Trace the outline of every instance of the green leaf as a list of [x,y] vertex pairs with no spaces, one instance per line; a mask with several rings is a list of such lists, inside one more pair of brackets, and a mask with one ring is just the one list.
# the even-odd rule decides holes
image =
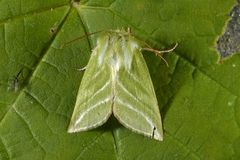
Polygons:
[[[215,48],[217,38],[221,35],[228,20],[228,15],[236,0],[207,0],[195,1],[183,0],[179,1],[149,0],[117,0],[104,0],[100,2],[96,0],[83,0],[79,2],[72,2],[65,0],[54,0],[44,1],[32,0],[14,1],[2,0],[0,4],[0,159],[33,160],[115,159],[171,159],[240,159],[240,88],[240,56],[237,54],[218,64],[219,56]],[[96,35],[90,36],[74,42],[61,49],[61,45],[78,37],[96,31],[121,28],[130,26],[134,34],[157,49],[170,48],[176,41],[180,44],[173,54],[165,55],[170,67],[166,66],[160,58],[148,52],[143,53],[147,62],[155,88],[163,120],[164,134],[164,140],[159,142],[131,132],[123,127],[113,118],[104,126],[87,132],[72,134],[67,133],[67,129],[70,119],[83,73],[76,70],[85,66],[95,45]],[[8,89],[12,79],[22,68],[23,70],[19,77],[19,90],[15,92]]]

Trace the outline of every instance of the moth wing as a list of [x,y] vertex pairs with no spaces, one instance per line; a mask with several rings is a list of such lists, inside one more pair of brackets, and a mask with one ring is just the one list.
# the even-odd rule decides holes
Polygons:
[[101,125],[106,122],[112,113],[112,101],[113,97],[112,90],[111,77],[109,67],[104,63],[98,66],[99,49],[95,49],[92,54],[81,82],[75,106],[70,123],[68,130],[68,132],[77,132],[89,130],[97,127]]
[[137,50],[133,57],[132,62],[131,69],[129,70],[122,68],[119,71],[118,75],[118,79],[116,83],[116,90],[114,102],[113,111],[114,116],[118,119],[121,124],[126,127],[133,131],[146,136],[151,137],[157,140],[162,140],[163,138],[162,124],[158,105],[157,100],[151,79],[148,70],[147,66],[141,52]]

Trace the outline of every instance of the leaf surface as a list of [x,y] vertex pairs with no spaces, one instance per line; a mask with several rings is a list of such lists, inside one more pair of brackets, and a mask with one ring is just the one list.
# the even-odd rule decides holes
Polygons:
[[[235,4],[235,0],[208,0],[194,1],[184,0],[178,1],[150,0],[104,0],[100,2],[96,0],[83,0],[79,2],[70,2],[66,0],[55,0],[43,1],[31,0],[13,1],[1,0],[0,5],[0,120],[0,159],[7,160],[44,160],[116,159],[136,159],[140,160],[149,159],[240,159],[240,153],[240,88],[240,57],[236,54],[222,63],[218,63],[219,56],[215,49],[216,41],[223,31],[228,19],[227,15]],[[70,119],[83,73],[76,70],[85,66],[95,45],[97,35],[86,37],[72,43],[61,49],[61,45],[77,37],[97,31],[120,28],[131,26],[133,34],[158,49],[170,48],[176,41],[180,44],[173,54],[164,55],[170,66],[168,69],[160,58],[148,52],[143,53],[148,65],[158,100],[163,120],[164,132],[164,140],[159,142],[134,133],[123,127],[113,118],[105,125],[94,130],[87,132],[72,134],[67,133],[67,129]],[[23,67],[23,72],[19,78],[20,89],[16,92],[8,90],[9,83]]]

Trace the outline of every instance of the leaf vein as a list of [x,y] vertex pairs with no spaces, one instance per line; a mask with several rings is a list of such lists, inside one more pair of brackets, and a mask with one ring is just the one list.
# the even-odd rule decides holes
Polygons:
[[[10,154],[6,146],[3,141],[1,135],[0,137],[1,143],[2,143],[7,154],[8,159],[10,159]],[[0,151],[0,153],[1,153],[1,152]]]
[[[50,44],[48,46],[45,50],[42,51],[47,53],[55,38],[61,29],[61,28],[66,20],[71,10],[70,8],[65,15],[65,16],[59,26],[59,30],[57,31],[55,35],[51,40]],[[33,68],[35,68],[35,72],[36,70],[36,69],[39,64],[42,60],[42,58],[43,58],[45,54],[43,54],[39,59],[39,60]],[[34,73],[33,71],[31,74],[30,73],[27,79],[26,78],[26,83],[28,83],[31,79],[31,78]],[[12,106],[15,105],[16,102],[18,98],[19,98],[21,94],[19,94],[14,102]],[[10,109],[5,113],[5,114],[3,118],[1,119],[0,123],[1,125],[2,120],[3,120]],[[1,21],[0,24],[1,26]]]
[[187,146],[178,139],[169,133],[170,132],[165,131],[165,134],[172,138],[173,140],[183,147],[189,152],[187,153],[192,153],[192,154],[195,158],[200,160],[201,159],[199,155]]
[[44,154],[44,158],[46,155],[46,151],[41,143],[40,139],[39,141],[37,137],[31,129],[30,126],[21,114],[14,106],[13,108],[14,110],[17,114],[22,120],[26,125],[28,130],[29,130],[29,132],[32,136],[32,137],[37,143],[43,152]]
[[76,160],[78,160],[83,153],[87,151],[89,147],[93,146],[96,142],[98,142],[99,139],[103,136],[105,132],[102,132],[102,133],[94,138],[91,142],[86,145],[86,147],[84,147],[84,148],[75,159]]
[[[57,6],[48,7],[40,9],[38,9],[31,11],[18,15],[13,16],[13,13],[11,17],[10,15],[11,18],[8,17],[4,19],[0,20],[0,25],[10,22],[11,19],[11,21],[24,18],[28,16],[33,16],[37,14],[41,14],[42,13],[53,9],[57,9],[65,6],[68,6],[67,2],[66,4],[56,5]],[[10,11],[12,10],[10,9],[9,9]],[[9,5],[8,7],[10,8]]]
[[24,90],[24,93],[29,96],[33,99],[43,108],[45,112],[49,113],[49,111],[47,109],[43,104],[35,95],[31,94],[28,90]]

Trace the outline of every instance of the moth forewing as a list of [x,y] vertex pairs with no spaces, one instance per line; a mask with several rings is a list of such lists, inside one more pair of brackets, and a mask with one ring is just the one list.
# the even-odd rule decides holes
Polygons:
[[94,49],[86,68],[84,75],[82,79],[78,93],[77,98],[72,116],[68,130],[68,132],[77,132],[89,130],[97,127],[105,123],[112,113],[112,99],[113,95],[112,93],[111,76],[109,73],[110,71],[107,65],[107,63],[103,63],[99,64],[101,60],[100,60],[103,55],[101,55],[108,51],[105,49],[109,46],[108,41],[99,39],[97,43],[97,47]]
[[125,62],[129,60],[127,57],[132,57],[131,63],[131,67],[125,66],[129,63],[123,63],[126,65],[119,69],[118,78],[115,87],[115,98],[113,106],[113,112],[114,116],[118,119],[121,124],[133,131],[158,140],[163,140],[163,135],[161,119],[156,97],[150,76],[148,70],[147,66],[141,52],[140,51],[140,47],[137,42],[133,39],[127,43],[126,42],[126,47],[121,48],[120,53],[131,54],[125,57]]
[[86,68],[78,93],[74,111],[71,120],[68,131],[71,132],[85,131],[99,126],[106,122],[112,113],[112,112],[122,125],[134,132],[153,138],[157,140],[162,140],[163,138],[162,124],[158,105],[152,82],[149,74],[147,66],[141,52],[141,47],[136,39],[128,32],[121,30],[117,30],[104,33],[98,38],[96,48],[94,49]]

